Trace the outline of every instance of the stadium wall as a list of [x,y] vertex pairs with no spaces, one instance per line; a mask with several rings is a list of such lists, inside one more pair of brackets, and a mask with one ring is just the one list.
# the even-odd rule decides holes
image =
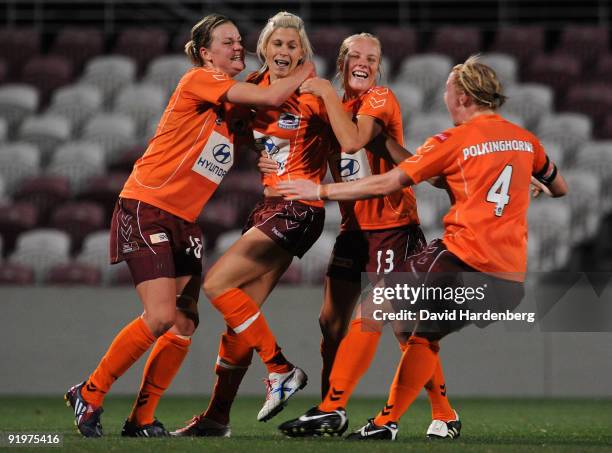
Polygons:
[[[42,394],[61,394],[70,386],[85,378],[94,367],[118,330],[128,321],[139,314],[139,304],[132,288],[6,288],[0,288],[0,312],[3,326],[0,332],[0,393],[15,395]],[[450,396],[565,397],[612,397],[612,333],[544,333],[534,330],[527,332],[510,332],[501,322],[484,330],[470,327],[444,340],[441,352]],[[276,288],[265,308],[265,313],[288,357],[306,370],[311,379],[305,393],[316,396],[319,392],[320,371],[318,314],[323,290],[318,287]],[[207,395],[212,388],[214,380],[213,366],[216,356],[219,335],[223,329],[222,320],[203,297],[200,308],[201,322],[189,355],[169,393],[188,395]],[[400,353],[392,334],[386,331],[374,363],[356,391],[356,395],[386,395]],[[263,395],[264,389],[260,379],[266,375],[256,355],[241,389],[242,394]],[[138,387],[144,359],[118,381],[113,389],[113,394],[135,394]]]

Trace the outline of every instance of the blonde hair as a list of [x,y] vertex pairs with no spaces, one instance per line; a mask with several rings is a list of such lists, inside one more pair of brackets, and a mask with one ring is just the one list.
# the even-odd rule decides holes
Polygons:
[[313,55],[312,47],[306,33],[303,20],[298,16],[285,11],[281,11],[269,19],[266,25],[259,35],[256,52],[258,57],[262,64],[262,66],[258,72],[262,75],[268,68],[266,60],[266,48],[273,32],[280,28],[292,28],[297,31],[301,42],[301,46],[304,53],[304,59],[312,61]]
[[477,105],[486,107],[494,110],[502,106],[507,98],[503,94],[503,88],[501,83],[497,78],[495,71],[490,67],[480,62],[480,55],[471,55],[464,63],[455,65],[452,70],[455,75],[454,81],[456,88],[472,97],[474,101]]
[[379,76],[382,76],[382,46],[380,40],[373,34],[364,32],[352,35],[344,39],[340,47],[336,63],[337,70],[336,77],[341,79],[343,89],[346,89],[345,82],[346,58],[351,44],[358,39],[370,39],[375,43],[379,51],[379,61],[377,70]]
[[208,48],[212,42],[212,32],[219,26],[226,23],[231,23],[236,26],[235,22],[226,16],[214,13],[204,17],[196,24],[191,28],[191,40],[185,44],[184,52],[195,66],[203,66],[205,65],[200,53],[200,48]]

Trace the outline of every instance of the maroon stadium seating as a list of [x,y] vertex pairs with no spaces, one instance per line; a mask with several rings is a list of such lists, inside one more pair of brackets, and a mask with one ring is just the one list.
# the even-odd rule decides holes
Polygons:
[[104,208],[99,203],[84,201],[69,201],[55,208],[51,215],[50,226],[67,232],[71,237],[72,253],[80,249],[83,239],[91,232],[104,228],[111,220],[105,216]]
[[204,208],[197,221],[202,229],[207,249],[213,249],[217,238],[222,233],[240,227],[238,220],[239,213],[234,205],[220,201],[211,200]]
[[75,262],[71,262],[53,266],[49,271],[46,278],[46,283],[50,285],[58,285],[65,286],[82,285],[97,286],[101,285],[102,280],[100,270],[91,265]]
[[347,27],[339,25],[331,26],[319,27],[309,32],[309,35],[313,49],[314,54],[324,58],[328,64],[332,64],[332,68],[336,67],[335,63],[339,48],[344,39],[351,34],[351,30]]
[[22,265],[4,262],[0,264],[0,285],[17,285],[21,286],[34,284],[34,271],[29,267]]
[[609,49],[608,40],[608,29],[604,27],[590,26],[568,26],[562,31],[559,44],[556,48],[557,53],[568,54],[580,59],[585,64],[594,64],[599,55],[607,53]]
[[39,54],[40,50],[40,33],[36,30],[32,28],[4,28],[0,30],[0,58],[6,61],[9,71],[9,80],[17,80],[21,73],[21,69],[27,60]]
[[114,53],[128,56],[134,59],[138,64],[140,71],[154,58],[165,53],[168,46],[168,34],[163,28],[128,28],[119,34],[117,41],[114,48]]
[[539,26],[510,26],[503,27],[498,30],[490,50],[492,52],[506,53],[515,56],[523,63],[527,62],[534,54],[538,54],[544,52],[545,40],[545,31],[543,27]]
[[25,201],[21,201],[0,206],[0,234],[3,240],[3,252],[6,257],[13,251],[17,237],[23,232],[38,226],[38,211],[36,206],[32,203]]
[[37,56],[29,60],[25,65],[22,71],[22,82],[35,86],[39,91],[41,95],[41,104],[45,105],[49,99],[53,90],[58,88],[71,82],[73,74],[73,64],[67,59],[60,56]]
[[612,112],[612,84],[595,83],[589,84],[579,83],[569,89],[565,99],[564,110],[580,112],[590,116],[596,126],[594,130],[597,135],[597,129],[602,126],[605,118],[608,113]]
[[550,86],[555,92],[555,97],[557,101],[564,95],[569,86],[580,80],[581,70],[581,65],[579,60],[569,55],[553,54],[538,54],[533,57],[525,73],[525,80]]
[[417,32],[413,29],[405,27],[388,26],[374,28],[374,34],[378,37],[381,42],[383,55],[389,58],[391,63],[391,73],[395,74],[404,59],[416,53],[418,46],[418,37]]
[[87,60],[104,53],[104,38],[101,30],[94,28],[88,28],[68,27],[60,30],[50,52],[52,55],[58,55],[69,59],[73,64],[76,71],[80,71]]
[[434,33],[431,46],[427,50],[430,52],[448,55],[456,63],[462,62],[471,55],[479,52],[482,46],[481,41],[481,37],[479,29],[471,27],[447,26],[438,28]]
[[16,200],[27,201],[35,205],[39,213],[39,220],[41,224],[45,223],[49,215],[57,205],[66,201],[71,198],[70,185],[68,178],[62,176],[40,175],[22,181],[14,197]]
[[129,174],[122,172],[113,172],[92,178],[87,188],[80,194],[79,199],[97,202],[104,208],[105,215],[109,222],[116,202],[119,194]]

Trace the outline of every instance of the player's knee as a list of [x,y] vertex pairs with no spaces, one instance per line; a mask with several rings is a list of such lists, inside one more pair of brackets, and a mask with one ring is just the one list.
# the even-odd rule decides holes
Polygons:
[[208,274],[206,277],[202,286],[203,291],[209,300],[212,300],[218,297],[225,292],[226,288],[224,288],[223,284],[214,274],[212,275]]
[[175,323],[176,317],[175,313],[168,311],[169,312],[157,313],[148,317],[148,323],[152,333],[156,338],[166,333]]
[[174,324],[176,331],[179,335],[186,336],[192,336],[195,332],[198,326],[199,322],[198,313],[196,312],[195,314],[184,312],[179,309],[177,311],[176,320]]
[[340,320],[329,315],[321,314],[319,317],[319,324],[324,341],[335,342],[341,341],[345,333],[346,327]]

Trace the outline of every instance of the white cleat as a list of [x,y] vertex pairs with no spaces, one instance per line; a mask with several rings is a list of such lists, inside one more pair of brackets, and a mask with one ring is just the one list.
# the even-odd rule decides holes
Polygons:
[[462,425],[457,412],[454,410],[456,417],[454,420],[448,421],[448,422],[440,420],[432,420],[432,421],[427,431],[427,438],[432,439],[457,439],[460,435]]
[[270,373],[268,377],[265,381],[267,389],[266,399],[262,408],[257,417],[257,421],[267,421],[284,409],[289,399],[299,390],[305,387],[307,383],[307,375],[299,367],[295,367],[287,373]]

